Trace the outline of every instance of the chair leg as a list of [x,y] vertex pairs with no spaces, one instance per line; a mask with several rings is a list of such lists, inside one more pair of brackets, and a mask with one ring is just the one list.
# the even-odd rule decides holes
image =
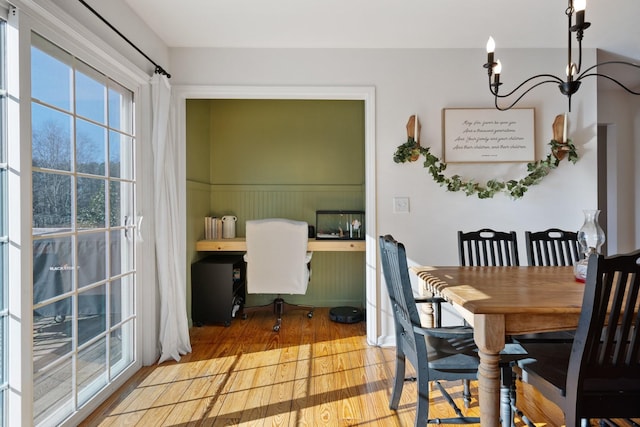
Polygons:
[[500,402],[501,422],[502,427],[512,427],[513,422],[512,405],[512,389],[514,382],[511,364],[504,364],[501,368]]
[[415,427],[421,427],[426,426],[429,420],[429,390],[430,386],[427,375],[421,375],[417,371],[417,387],[418,391],[416,412],[415,423]]
[[405,379],[406,360],[404,354],[400,354],[396,351],[395,377],[389,406],[391,410],[396,410],[398,407]]
[[463,381],[462,379],[463,385],[463,392],[464,408],[469,409],[471,401],[470,380],[464,379]]

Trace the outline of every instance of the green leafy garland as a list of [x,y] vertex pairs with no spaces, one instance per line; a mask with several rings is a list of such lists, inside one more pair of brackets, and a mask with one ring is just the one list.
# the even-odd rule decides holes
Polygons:
[[435,182],[446,187],[449,192],[462,191],[468,196],[476,194],[481,199],[491,198],[499,192],[505,193],[516,199],[522,198],[530,186],[537,184],[554,169],[558,167],[562,159],[566,156],[567,160],[575,164],[578,159],[577,151],[570,139],[565,143],[554,140],[550,140],[551,151],[544,159],[527,164],[528,175],[519,180],[500,181],[496,179],[491,179],[483,186],[472,180],[466,180],[457,175],[447,177],[442,173],[448,166],[437,157],[430,153],[430,149],[419,146],[415,141],[413,137],[409,137],[406,143],[398,146],[393,158],[396,163],[403,163],[417,160],[421,154],[425,156],[424,167],[428,169]]

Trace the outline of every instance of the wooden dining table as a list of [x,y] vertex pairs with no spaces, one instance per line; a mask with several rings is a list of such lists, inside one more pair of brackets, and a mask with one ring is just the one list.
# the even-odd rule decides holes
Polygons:
[[584,284],[575,280],[572,267],[463,267],[459,266],[447,267],[411,266],[411,271],[418,276],[422,292],[440,296],[452,304],[455,309],[474,329],[474,339],[479,351],[478,392],[481,426],[494,427],[500,425],[500,371],[499,367],[500,351],[505,348],[505,336],[539,332],[569,330],[577,327],[582,304]]

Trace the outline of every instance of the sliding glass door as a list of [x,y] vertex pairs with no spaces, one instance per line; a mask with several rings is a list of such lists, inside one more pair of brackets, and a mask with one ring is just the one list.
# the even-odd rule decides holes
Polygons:
[[136,318],[134,299],[136,282],[134,217],[136,204],[134,110],[132,92],[67,52],[32,32],[31,57],[32,210],[33,275],[33,413],[35,426],[57,424],[74,413],[134,362],[134,335]]

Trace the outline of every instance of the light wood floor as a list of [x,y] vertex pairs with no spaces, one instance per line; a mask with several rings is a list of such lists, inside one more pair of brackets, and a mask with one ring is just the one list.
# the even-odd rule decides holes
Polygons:
[[[341,324],[330,321],[327,309],[316,309],[314,317],[308,320],[304,311],[292,311],[285,313],[280,333],[272,333],[273,316],[269,313],[252,313],[247,320],[234,320],[230,327],[218,326],[195,327],[191,329],[192,353],[185,355],[179,363],[169,362],[141,369],[132,379],[86,419],[82,426],[279,426],[413,426],[416,397],[416,389],[414,383],[406,382],[399,410],[394,412],[388,408],[391,381],[394,375],[394,349],[366,345],[365,323]],[[530,406],[528,414],[540,426],[556,426],[563,416],[556,407],[545,405],[538,396],[529,394],[518,399]],[[446,417],[454,414],[437,390],[431,394],[430,417]],[[452,382],[447,387],[462,407],[460,383]],[[478,417],[478,406],[475,398],[466,414]],[[473,383],[473,396],[478,395]],[[518,419],[517,426],[524,425]]]

